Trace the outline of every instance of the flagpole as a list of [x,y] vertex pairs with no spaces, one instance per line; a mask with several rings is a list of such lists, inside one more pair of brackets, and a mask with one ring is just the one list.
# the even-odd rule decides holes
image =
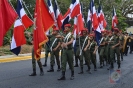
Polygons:
[[24,1],[22,0],[21,0],[27,10],[30,15],[32,19],[34,19],[27,7]]
[[[9,1],[9,2],[16,13],[17,13],[14,7],[13,6],[13,5],[10,1],[10,0]],[[22,22],[21,18],[18,16],[18,17],[25,29],[26,29],[26,28]],[[26,31],[27,33],[27,30]]]
[[99,6],[100,4],[100,0],[99,1]]

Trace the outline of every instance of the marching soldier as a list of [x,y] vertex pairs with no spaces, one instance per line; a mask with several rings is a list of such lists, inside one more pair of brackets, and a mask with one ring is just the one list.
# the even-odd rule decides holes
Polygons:
[[[36,60],[34,56],[35,56],[34,53],[34,47],[32,50],[32,63],[33,73],[28,76],[36,76]],[[40,76],[43,76],[44,74],[42,64],[40,60],[41,59],[37,60],[38,65],[40,69]],[[32,39],[32,43],[33,45],[33,41]]]
[[107,40],[108,46],[107,44],[108,54],[107,52],[108,58],[107,56],[108,60],[109,65],[110,63],[110,53],[111,45],[109,43],[112,39],[113,38],[112,35],[112,31],[108,31],[108,42]]
[[90,43],[88,48],[89,50],[89,59],[90,57],[92,64],[93,62],[94,67],[94,71],[97,71],[96,60],[96,52],[98,48],[96,41],[94,39],[94,34],[90,34],[89,36],[90,40]]
[[131,34],[130,37],[131,41],[129,45],[130,45],[130,55],[132,53],[133,49],[133,34]]
[[[56,58],[56,62],[58,67],[58,70],[56,71],[60,71],[60,63],[59,56],[60,48],[59,50],[60,44],[61,44],[60,39],[56,38],[57,35],[58,37],[58,33],[59,29],[58,28],[54,28],[53,31],[52,35],[48,37],[50,37],[50,43],[51,41],[50,48],[51,54],[50,58],[50,62],[51,68],[46,72],[54,72],[54,67],[53,69],[55,59]],[[55,58],[53,57],[55,56]]]
[[75,66],[73,67],[78,67],[78,61],[80,58],[79,54],[80,50],[79,45],[80,47],[79,42],[79,36],[77,34],[76,39],[76,41],[74,47],[75,53],[74,51],[75,55]]
[[109,63],[108,56],[109,51],[108,46],[108,39],[109,41],[108,31],[106,31],[105,36],[105,57],[104,58],[106,62],[106,67]]
[[126,55],[127,57],[129,46],[129,39],[130,39],[127,32],[125,32],[124,36],[125,34],[124,39],[123,49],[124,55]]
[[43,66],[46,67],[47,66],[47,62],[48,56],[50,53],[50,38],[47,34],[47,36],[49,40],[45,45],[45,61]]
[[91,73],[90,70],[90,62],[88,54],[89,54],[88,48],[89,44],[90,44],[88,40],[89,40],[88,33],[87,34],[87,30],[85,27],[81,32],[82,37],[81,35],[80,40],[80,47],[81,47],[79,55],[80,55],[80,65],[81,71],[77,74],[83,74],[83,59],[84,57],[88,67],[88,70],[86,70],[90,73]]
[[120,45],[120,51],[121,61],[123,61],[123,46],[124,40],[124,36],[121,30],[119,33]]
[[114,63],[113,62],[115,61],[113,61],[115,57],[115,52],[117,56],[117,59],[118,69],[120,69],[120,51],[119,47],[120,45],[120,41],[118,33],[119,33],[119,29],[118,28],[114,28],[114,35],[110,38],[109,43],[110,47],[111,45],[110,52],[110,61],[111,65],[108,70],[111,69],[115,68],[114,67]]
[[104,58],[105,46],[105,31],[102,31],[102,37],[100,41],[100,44],[98,52],[99,51],[100,64],[100,68],[103,68],[104,64]]
[[62,58],[61,65],[62,74],[60,78],[57,80],[65,80],[66,79],[65,76],[66,67],[67,61],[71,70],[71,75],[70,80],[73,80],[74,78],[74,73],[73,58],[73,50],[72,46],[73,44],[73,40],[74,40],[71,32],[70,31],[71,25],[69,24],[67,24],[63,27],[65,27],[65,30],[64,30],[66,34],[63,36],[61,37],[63,38],[61,46],[63,48],[62,51],[63,49],[62,53],[62,57],[60,58]]

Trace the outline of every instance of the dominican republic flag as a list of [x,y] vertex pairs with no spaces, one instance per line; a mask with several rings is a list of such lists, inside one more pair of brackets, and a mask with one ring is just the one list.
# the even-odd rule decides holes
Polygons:
[[53,7],[51,0],[47,0],[48,8],[49,8],[49,12],[53,18],[56,23],[56,20]]
[[89,6],[88,13],[87,22],[87,26],[89,33],[93,30],[91,30],[92,28],[92,1],[91,1]]
[[76,37],[78,33],[77,26],[77,17],[74,17],[74,26],[73,33],[74,39],[73,44],[75,54],[76,52]]
[[23,7],[22,6],[21,0],[18,0],[17,3],[17,10],[16,10],[18,15],[19,15],[20,20],[21,18],[22,23],[25,27],[26,28],[31,27],[29,26],[33,25],[33,21],[27,16],[25,11]]
[[116,14],[115,8],[114,7],[113,11],[112,24],[112,28],[116,27],[118,23],[118,20]]
[[62,24],[61,19],[62,21],[62,15],[59,8],[57,1],[58,0],[54,0],[54,10],[55,16],[57,23],[59,29],[61,29]]
[[79,14],[80,14],[80,5],[79,0],[72,0],[72,2],[68,10],[64,16],[63,15],[62,23],[62,27],[64,30],[64,25],[68,23],[69,23],[70,19],[73,18]]
[[103,13],[101,5],[99,5],[98,12],[98,17],[100,29],[103,30],[106,28],[107,24],[106,19],[105,21],[104,13]]
[[96,41],[99,47],[100,43],[101,35],[101,30],[100,30],[98,18],[95,6],[94,5],[94,1],[92,0],[92,8],[93,6],[92,11],[92,25],[95,32]]
[[17,19],[15,22],[14,27],[12,39],[11,46],[11,52],[12,52],[17,55],[20,53],[21,49],[21,45],[26,44],[26,41],[24,33],[25,29],[20,20],[21,19]]

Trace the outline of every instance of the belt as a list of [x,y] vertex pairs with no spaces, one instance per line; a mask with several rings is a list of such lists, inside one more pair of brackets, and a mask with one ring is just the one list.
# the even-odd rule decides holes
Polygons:
[[64,50],[72,50],[72,48],[64,48]]

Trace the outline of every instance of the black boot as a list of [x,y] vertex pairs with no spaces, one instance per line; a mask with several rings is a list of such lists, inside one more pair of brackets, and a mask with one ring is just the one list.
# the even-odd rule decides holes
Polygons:
[[43,76],[44,75],[43,68],[40,68],[40,76]]
[[110,65],[110,66],[107,70],[113,69],[114,67],[113,61]]
[[58,67],[57,71],[60,71],[61,69],[59,64]]
[[62,75],[61,76],[58,80],[66,80],[65,75],[65,71],[62,71]]
[[37,69],[33,68],[33,73],[28,76],[36,76],[36,70]]
[[77,74],[83,74],[83,67],[81,67],[81,71]]
[[78,66],[77,62],[74,67],[78,67]]
[[74,71],[71,71],[71,76],[70,80],[73,80],[74,78]]
[[54,72],[53,65],[51,65],[51,68],[46,72]]
[[120,63],[118,63],[118,69],[120,69]]
[[45,57],[45,62],[43,66],[44,67],[48,66],[47,65],[47,59]]
[[97,68],[95,64],[94,67],[94,71],[97,71]]
[[88,66],[88,73],[91,74],[90,68],[91,69],[89,65]]

